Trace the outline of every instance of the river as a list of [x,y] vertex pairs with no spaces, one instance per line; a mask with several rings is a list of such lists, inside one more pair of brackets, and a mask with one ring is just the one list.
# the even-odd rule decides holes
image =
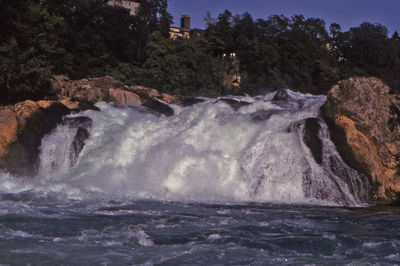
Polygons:
[[368,204],[368,178],[348,167],[341,159],[330,139],[328,128],[319,116],[319,108],[326,100],[324,96],[313,96],[287,91],[289,99],[273,100],[274,94],[256,97],[230,97],[210,99],[188,107],[172,106],[175,115],[167,117],[145,108],[102,103],[96,104],[101,112],[89,111],[66,116],[57,128],[43,138],[35,177],[17,177],[0,171],[0,264],[29,265],[144,265],[163,264],[167,265],[278,264],[395,264],[400,263],[400,209],[395,207],[375,207]]

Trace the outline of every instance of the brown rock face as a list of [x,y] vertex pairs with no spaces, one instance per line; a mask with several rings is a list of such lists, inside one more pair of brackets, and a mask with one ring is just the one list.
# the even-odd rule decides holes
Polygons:
[[0,165],[2,162],[2,158],[3,160],[5,155],[8,151],[8,148],[9,144],[16,141],[17,140],[18,126],[17,116],[16,113],[11,110],[6,109],[4,110],[0,110]]
[[169,116],[173,114],[173,110],[165,104],[181,104],[182,100],[178,97],[173,96],[163,93],[159,93],[157,90],[140,86],[126,86],[121,82],[107,76],[105,77],[88,79],[74,80],[70,80],[64,76],[55,76],[53,83],[53,87],[57,92],[58,90],[61,97],[67,97],[76,100],[83,101],[98,102],[102,101],[109,102],[113,102],[119,104],[126,104],[136,106],[145,106],[165,115]]
[[322,113],[330,128],[332,139],[345,162],[355,169],[365,174],[371,179],[372,187],[372,200],[377,201],[383,200],[389,202],[400,201],[400,175],[399,171],[400,161],[400,95],[391,92],[390,88],[377,78],[351,78],[347,80],[342,81],[331,89],[328,95],[326,104],[322,108]]
[[64,115],[76,110],[80,110],[80,103],[63,99],[60,101],[40,101],[36,102],[28,100],[11,106],[3,107],[0,111],[0,167],[14,174],[29,176],[34,174],[36,170],[35,167],[38,157],[42,137],[56,127]]

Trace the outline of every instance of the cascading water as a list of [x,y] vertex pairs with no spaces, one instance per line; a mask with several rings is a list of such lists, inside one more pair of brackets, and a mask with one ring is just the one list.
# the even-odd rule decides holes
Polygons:
[[[0,265],[31,265],[152,265],[156,264],[179,265],[219,265],[309,264],[400,264],[399,208],[364,206],[367,199],[368,182],[366,178],[344,164],[330,139],[327,127],[318,115],[318,110],[325,100],[323,96],[304,95],[288,91],[275,98],[273,93],[260,97],[233,97],[217,99],[208,99],[188,107],[171,106],[176,114],[166,117],[146,108],[99,103],[100,112],[88,111],[64,117],[56,129],[42,139],[37,177],[17,178],[0,171]],[[361,205],[365,208],[341,208]]]
[[[170,117],[158,116],[141,107],[118,106],[104,103],[96,104],[102,112],[88,111],[65,118],[63,123],[42,141],[38,178],[64,189],[104,195],[165,200],[219,202],[257,201],[338,205],[360,205],[366,201],[368,184],[365,177],[346,166],[342,161],[329,138],[327,127],[321,119],[317,119],[320,106],[324,103],[326,97],[305,95],[288,91],[290,97],[284,101],[272,101],[273,93],[262,97],[232,97],[228,99],[207,99],[201,103],[186,108],[174,106],[175,115]],[[90,131],[90,138],[77,143],[77,137],[82,129]],[[241,108],[232,108],[224,101],[238,101],[244,103]]]

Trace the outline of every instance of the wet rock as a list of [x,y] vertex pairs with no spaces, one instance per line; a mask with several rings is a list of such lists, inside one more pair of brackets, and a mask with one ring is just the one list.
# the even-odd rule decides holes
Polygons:
[[155,111],[166,116],[170,116],[174,115],[174,113],[173,109],[166,104],[159,101],[151,98],[146,98],[148,99],[145,99],[142,105]]
[[115,103],[124,104],[133,105],[135,106],[142,105],[142,102],[140,96],[134,93],[127,91],[119,89],[109,89],[109,93],[110,99],[108,99]]
[[290,97],[287,91],[283,89],[279,89],[276,93],[274,97],[273,96],[273,101],[284,101],[282,102],[288,101]]
[[352,173],[354,170],[345,165],[336,155],[334,155],[329,157],[329,168],[336,176],[340,176],[346,183],[348,187],[351,194],[358,197],[359,202],[368,202],[368,190],[369,182],[367,177],[361,174],[362,178],[356,178]]
[[314,159],[318,164],[322,164],[323,149],[323,145],[321,140],[319,136],[319,133],[321,129],[320,120],[317,118],[308,118],[305,122],[304,132],[304,136],[303,138],[304,142],[310,150],[312,154]]
[[231,99],[219,99],[219,101],[222,101],[226,103],[233,109],[236,111],[240,108],[244,106],[246,106],[250,104],[250,103],[242,101],[239,101]]
[[62,121],[63,116],[73,112],[91,109],[91,105],[79,102],[71,101],[67,99],[62,99],[58,101],[26,101],[10,106],[4,107],[0,111],[0,167],[8,171],[13,174],[18,175],[32,176],[37,172],[36,165],[38,159],[41,142],[42,137],[50,132]]
[[391,202],[398,200],[397,196],[400,191],[400,177],[395,169],[400,163],[399,159],[400,149],[400,122],[399,114],[396,110],[400,110],[400,95],[392,93],[389,87],[376,78],[351,78],[340,82],[330,90],[325,105],[321,108],[321,112],[329,127],[332,139],[338,151],[345,162],[353,168],[369,177],[372,184],[381,184],[375,189],[371,200],[384,200]]
[[4,157],[8,152],[9,144],[14,142],[17,140],[18,132],[18,127],[17,114],[11,110],[6,109],[4,110],[0,110],[0,165],[2,165],[4,158]]
[[81,152],[85,145],[85,141],[89,138],[90,135],[88,130],[92,127],[92,121],[90,118],[86,117],[73,117],[71,118],[64,118],[62,122],[62,124],[67,125],[73,128],[74,128],[78,129],[73,139],[73,141],[71,145],[69,157],[70,157],[70,167],[73,167],[76,163],[78,159]]
[[18,132],[15,140],[7,145],[7,150],[0,166],[13,174],[25,176],[33,176],[37,171],[36,166],[39,154],[39,148],[41,144],[41,140],[43,136],[53,130],[60,121],[64,115],[68,114],[72,111],[64,105],[58,102],[54,102],[47,108],[40,107],[36,102],[29,102],[24,105],[19,105],[16,109],[18,120]]
[[268,120],[271,116],[281,111],[279,110],[260,110],[252,114],[251,115],[251,120],[254,122],[260,122]]
[[106,77],[87,79],[75,80],[70,80],[65,77],[56,77],[57,82],[53,84],[58,87],[54,90],[58,90],[61,97],[68,97],[75,100],[90,102],[98,102],[102,101],[135,106],[145,106],[152,109],[161,114],[168,116],[173,115],[173,109],[168,106],[168,104],[177,104],[181,105],[181,100],[177,97],[163,93],[161,93],[154,89],[141,86],[127,86],[111,77],[106,76]]
[[74,110],[77,111],[82,111],[87,110],[100,111],[100,109],[99,108],[95,106],[93,102],[85,101],[79,101],[78,104],[77,109]]
[[179,97],[180,101],[178,105],[184,106],[185,107],[200,103],[205,101],[206,100],[194,97],[189,97],[185,96],[183,97]]

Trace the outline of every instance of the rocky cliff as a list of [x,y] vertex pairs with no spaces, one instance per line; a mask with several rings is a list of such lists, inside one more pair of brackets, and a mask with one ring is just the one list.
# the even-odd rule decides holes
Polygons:
[[386,85],[377,78],[352,78],[340,82],[329,91],[326,104],[320,109],[330,129],[331,136],[341,156],[348,165],[369,177],[372,185],[371,191],[372,201],[393,203],[400,200],[400,95],[394,92]]

